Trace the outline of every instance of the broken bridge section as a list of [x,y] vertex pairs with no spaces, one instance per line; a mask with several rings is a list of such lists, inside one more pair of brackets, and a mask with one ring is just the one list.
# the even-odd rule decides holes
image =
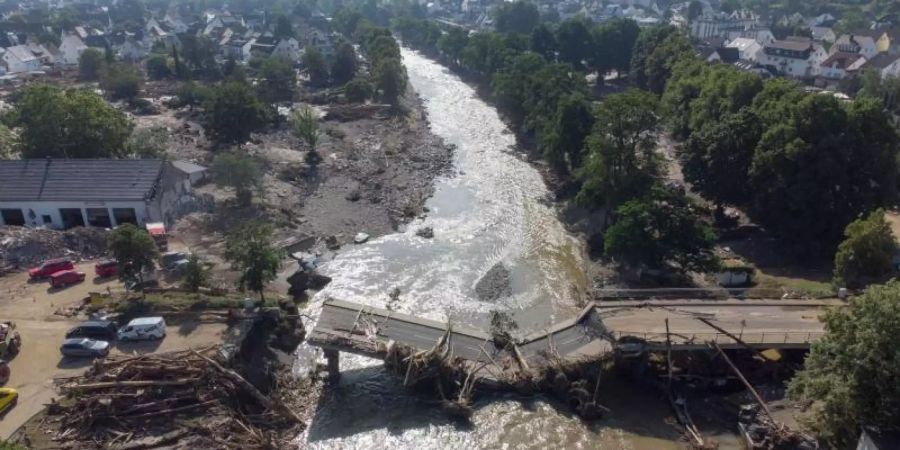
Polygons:
[[672,351],[707,350],[713,342],[723,348],[786,349],[806,349],[825,332],[819,317],[827,309],[844,305],[842,301],[772,300],[666,300],[592,302],[576,317],[535,332],[505,348],[497,348],[489,332],[458,325],[429,320],[388,310],[337,300],[329,300],[324,303],[318,322],[307,338],[309,344],[323,348],[328,358],[330,375],[338,377],[338,352],[347,352],[384,359],[394,344],[425,352],[442,346],[445,353],[466,361],[480,381],[501,381],[497,373],[491,370],[499,360],[513,360],[526,371],[554,362],[595,360],[617,351],[629,353],[666,350],[670,345]]

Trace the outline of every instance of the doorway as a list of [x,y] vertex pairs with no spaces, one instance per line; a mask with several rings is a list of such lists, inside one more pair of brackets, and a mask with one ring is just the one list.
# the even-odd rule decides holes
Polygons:
[[23,210],[19,209],[0,209],[0,215],[2,215],[3,221],[6,225],[15,226],[25,226],[25,219],[24,215]]
[[82,214],[82,210],[79,208],[62,208],[59,210],[63,225],[63,228],[67,229],[80,226],[85,226],[84,218]]
[[88,224],[95,227],[106,228],[111,228],[112,225],[110,217],[109,212],[106,208],[87,208],[86,212],[88,219]]

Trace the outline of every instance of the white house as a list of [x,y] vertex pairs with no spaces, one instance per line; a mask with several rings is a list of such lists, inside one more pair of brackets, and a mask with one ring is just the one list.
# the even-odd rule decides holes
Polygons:
[[757,62],[759,53],[762,51],[762,45],[754,39],[746,38],[738,38],[729,42],[726,47],[734,48],[738,49],[739,55],[738,59]]
[[842,79],[846,76],[848,71],[852,71],[863,65],[866,61],[865,57],[858,53],[834,52],[827,59],[820,64],[820,75],[826,78],[838,80]]
[[143,224],[147,222],[165,222],[170,225],[192,200],[192,181],[203,168],[189,163],[177,163],[161,160],[113,159],[47,159],[0,161],[0,224],[7,225],[64,229],[79,226],[113,227],[123,223]]
[[18,45],[16,46],[8,47],[2,57],[3,61],[7,68],[7,72],[12,73],[35,71],[40,70],[42,66],[41,60],[31,52],[27,45]]
[[81,38],[73,34],[67,34],[62,37],[59,49],[61,53],[61,63],[68,65],[77,65],[81,54],[88,48],[81,39]]
[[878,72],[882,79],[890,77],[900,77],[900,54],[896,54],[883,52],[870,59],[859,68],[863,71],[870,70],[874,70]]
[[299,43],[295,38],[292,37],[287,39],[283,39],[277,43],[272,52],[272,56],[279,57],[295,63],[300,61],[303,53]]
[[825,53],[823,48],[810,40],[796,39],[787,39],[766,44],[758,56],[758,61],[761,65],[770,67],[781,74],[796,77],[809,77],[818,75],[820,63],[824,60]]
[[833,43],[836,41],[837,37],[832,28],[831,27],[817,26],[810,27],[811,34],[813,39],[819,41]]
[[836,52],[857,53],[861,54],[868,59],[873,57],[879,52],[876,44],[877,38],[872,36],[862,35],[842,34],[834,43],[831,50],[832,53]]
[[142,41],[132,37],[128,37],[119,47],[117,52],[122,59],[133,62],[141,60],[148,55],[149,51],[148,50]]

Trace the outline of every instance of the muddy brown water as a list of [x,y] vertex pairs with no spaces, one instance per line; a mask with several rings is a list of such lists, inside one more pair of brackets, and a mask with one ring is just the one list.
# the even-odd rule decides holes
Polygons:
[[[456,147],[453,174],[437,180],[434,196],[426,203],[430,212],[401,231],[358,246],[347,246],[321,269],[335,280],[311,301],[306,313],[316,316],[324,298],[336,298],[432,318],[486,328],[491,309],[510,311],[524,334],[578,314],[588,282],[586,275],[584,245],[564,229],[549,201],[550,195],[539,173],[515,151],[515,139],[494,108],[479,99],[473,89],[442,66],[405,48],[401,54],[412,85],[422,98],[434,133]],[[378,360],[341,354],[342,380],[326,391],[302,439],[304,445],[316,449],[512,449],[583,448],[663,450],[684,448],[669,420],[669,408],[654,393],[632,383],[614,379],[604,385],[601,401],[613,410],[611,417],[588,424],[569,414],[566,408],[545,397],[526,398],[500,394],[479,396],[471,423],[452,421],[425,396],[411,395],[396,378],[386,373]],[[509,286],[503,297],[481,302],[474,287],[499,262],[508,270]],[[317,356],[314,349],[301,346],[298,368],[302,369]],[[416,236],[416,230],[427,225],[435,229],[432,240]],[[388,294],[397,287],[401,294],[394,300]]]

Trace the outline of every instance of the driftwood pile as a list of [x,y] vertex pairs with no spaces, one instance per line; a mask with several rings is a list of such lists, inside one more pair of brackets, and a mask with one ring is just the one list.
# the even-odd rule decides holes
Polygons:
[[60,380],[59,388],[66,398],[47,409],[51,421],[59,421],[56,440],[64,442],[80,441],[97,443],[101,448],[130,449],[145,448],[189,440],[191,447],[240,448],[282,448],[305,426],[300,417],[278,395],[266,396],[237,372],[225,367],[218,346],[203,349],[151,354],[115,360],[97,360],[84,376]]

